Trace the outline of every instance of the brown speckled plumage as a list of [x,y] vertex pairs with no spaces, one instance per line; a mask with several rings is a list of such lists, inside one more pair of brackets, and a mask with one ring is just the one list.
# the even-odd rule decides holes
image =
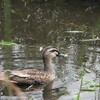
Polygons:
[[19,70],[14,70],[10,71],[9,78],[10,80],[16,83],[21,84],[27,84],[31,85],[32,83],[32,85],[37,84],[42,84],[47,83],[54,80],[55,78],[56,77],[54,68],[52,64],[52,59],[57,56],[63,56],[65,55],[61,55],[59,51],[55,48],[50,46],[49,46],[44,49],[43,50],[43,54],[42,54],[44,66],[44,71],[39,71],[35,69],[31,69]]
[[16,82],[22,84],[20,83],[31,84],[42,84],[47,83],[54,79],[55,79],[55,75],[53,75],[43,71],[44,72],[40,71],[39,71],[35,69],[30,70],[32,69],[27,69],[25,70],[17,71],[13,71],[11,72],[12,76],[11,74],[10,79]]

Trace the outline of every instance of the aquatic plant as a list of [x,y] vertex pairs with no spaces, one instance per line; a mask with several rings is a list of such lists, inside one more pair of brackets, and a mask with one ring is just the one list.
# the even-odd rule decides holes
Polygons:
[[83,68],[80,72],[81,78],[80,88],[78,93],[73,96],[72,100],[81,100],[81,92],[94,92],[95,94],[95,98],[94,96],[95,99],[93,100],[96,100],[97,96],[96,95],[96,91],[99,86],[100,89],[100,84],[93,81],[85,80],[83,80],[85,72],[85,70]]

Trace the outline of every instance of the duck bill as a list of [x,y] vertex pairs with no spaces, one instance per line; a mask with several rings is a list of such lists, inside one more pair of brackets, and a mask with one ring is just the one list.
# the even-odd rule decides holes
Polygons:
[[69,55],[60,53],[58,56],[59,57],[67,57]]

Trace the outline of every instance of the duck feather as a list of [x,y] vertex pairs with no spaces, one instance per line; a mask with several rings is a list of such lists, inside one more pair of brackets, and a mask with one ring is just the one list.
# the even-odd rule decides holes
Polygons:
[[39,71],[35,69],[28,69],[24,70],[16,71],[18,70],[14,71],[12,71],[10,77],[10,79],[20,84],[21,83],[34,84],[38,84],[36,83],[41,84],[43,84],[49,82],[55,78],[55,75],[52,75],[45,72]]

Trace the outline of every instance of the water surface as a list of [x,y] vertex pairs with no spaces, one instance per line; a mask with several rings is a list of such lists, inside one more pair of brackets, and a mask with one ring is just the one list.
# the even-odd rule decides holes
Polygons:
[[[52,84],[52,88],[48,90],[46,89],[48,88],[42,89],[40,89],[36,91],[29,91],[25,92],[26,96],[27,97],[22,97],[27,99],[28,100],[62,100],[72,100],[77,93],[78,93],[80,89],[81,79],[81,74],[82,70],[85,70],[85,75],[84,73],[83,80],[85,81],[94,82],[99,84],[100,82],[99,77],[100,79],[100,42],[99,40],[85,41],[83,40],[88,39],[99,38],[100,36],[99,31],[100,33],[100,12],[99,5],[93,2],[88,2],[84,1],[84,2],[73,3],[69,2],[70,3],[62,2],[58,3],[50,2],[43,3],[29,2],[25,3],[18,0],[18,2],[14,1],[12,1],[12,11],[11,16],[12,31],[13,35],[12,36],[12,41],[17,43],[19,45],[11,46],[0,46],[0,69],[16,69],[35,68],[39,70],[43,70],[43,63],[41,55],[40,47],[45,47],[48,45],[53,45],[57,47],[61,52],[69,54],[67,58],[66,58],[54,60],[55,68],[56,68],[57,78]],[[96,95],[94,91],[90,92],[81,92],[81,100],[99,100],[100,98],[100,92],[99,88],[96,88]],[[0,18],[1,22],[0,34],[4,33],[3,28],[3,13],[2,13],[2,17]],[[3,95],[0,99],[7,100],[8,100],[8,96]],[[71,33],[67,31],[83,31],[83,33],[75,33],[73,32]],[[18,100],[18,96],[11,96],[12,100]],[[4,40],[4,34],[0,36],[0,40]],[[3,8],[0,11],[3,12]]]

